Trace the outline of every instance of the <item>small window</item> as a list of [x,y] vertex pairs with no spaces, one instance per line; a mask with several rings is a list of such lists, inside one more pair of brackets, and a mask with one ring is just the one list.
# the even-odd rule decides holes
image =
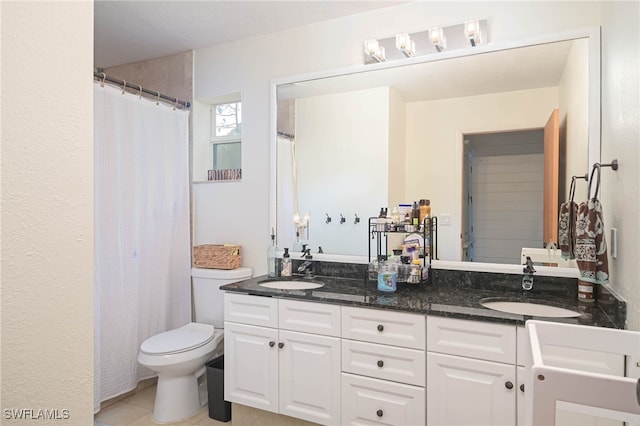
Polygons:
[[241,163],[242,110],[240,101],[229,102],[213,104],[211,110],[211,162],[212,166],[208,178],[210,180],[240,180],[242,168]]

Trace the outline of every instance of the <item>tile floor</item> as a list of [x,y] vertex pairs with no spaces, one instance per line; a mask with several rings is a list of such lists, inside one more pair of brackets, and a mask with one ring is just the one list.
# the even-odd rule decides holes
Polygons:
[[[155,396],[156,386],[150,386],[134,394],[103,409],[94,416],[96,423],[102,426],[151,426],[156,424],[152,419],[152,413]],[[219,422],[208,417],[208,407],[206,406],[193,416],[180,422],[169,424],[173,426],[231,426],[233,422]]]

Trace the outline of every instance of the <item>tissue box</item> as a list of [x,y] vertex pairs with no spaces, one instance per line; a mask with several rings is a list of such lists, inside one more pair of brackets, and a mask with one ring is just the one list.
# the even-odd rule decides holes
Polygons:
[[193,247],[194,266],[198,268],[221,269],[234,269],[240,267],[242,262],[241,246],[228,244],[206,244]]

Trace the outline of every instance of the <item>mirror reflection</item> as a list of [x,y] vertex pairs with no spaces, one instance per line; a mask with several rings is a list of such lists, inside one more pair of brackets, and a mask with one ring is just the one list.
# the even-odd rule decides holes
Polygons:
[[367,256],[368,251],[367,218],[378,215],[379,209],[429,198],[432,214],[438,217],[438,259],[501,263],[520,263],[522,247],[541,248],[551,242],[557,244],[557,208],[566,196],[571,175],[583,175],[588,168],[589,97],[589,40],[584,38],[517,48],[279,85],[277,89],[277,228],[279,245],[297,251],[306,243],[315,254],[321,246],[324,253]]

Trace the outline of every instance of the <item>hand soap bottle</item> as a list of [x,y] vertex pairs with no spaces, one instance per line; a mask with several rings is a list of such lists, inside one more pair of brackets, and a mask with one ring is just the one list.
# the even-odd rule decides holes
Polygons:
[[292,272],[292,268],[290,255],[288,251],[288,248],[284,248],[284,253],[282,259],[282,263],[281,276],[286,277],[290,277]]
[[275,242],[275,234],[272,228],[271,240],[267,255],[268,259],[267,258],[268,266],[268,277],[273,278],[277,276],[277,260],[276,256],[277,248]]

